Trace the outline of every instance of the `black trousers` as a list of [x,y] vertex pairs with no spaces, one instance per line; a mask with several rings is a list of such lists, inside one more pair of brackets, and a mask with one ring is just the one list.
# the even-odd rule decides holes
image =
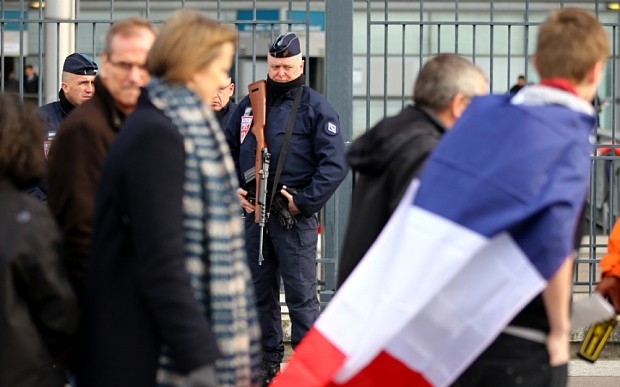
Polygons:
[[451,387],[567,387],[567,364],[555,367],[549,366],[549,358],[545,345],[502,333],[474,362],[457,380]]
[[319,304],[317,293],[316,260],[317,238],[317,219],[315,215],[309,219],[297,214],[297,224],[290,230],[284,231],[280,228],[276,214],[271,214],[268,223],[268,231],[264,236],[264,244],[263,249],[264,261],[262,265],[258,265],[259,227],[254,221],[254,213],[246,215],[245,224],[246,249],[257,300],[258,316],[262,334],[263,359],[272,362],[282,362],[284,353],[280,300],[280,276],[284,282],[285,298],[292,324],[291,337],[293,349],[301,341],[319,315]]

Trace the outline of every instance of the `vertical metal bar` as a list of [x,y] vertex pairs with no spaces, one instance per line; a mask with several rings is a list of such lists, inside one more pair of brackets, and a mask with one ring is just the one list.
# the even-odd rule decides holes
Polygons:
[[529,53],[529,25],[530,21],[529,18],[529,0],[526,0],[525,5],[525,61],[525,69],[524,76],[527,84],[529,80],[529,60],[530,62]]
[[441,24],[437,24],[437,54],[440,54],[441,52],[441,34],[440,30]]
[[[0,44],[0,74],[3,74],[0,78],[0,91],[4,92],[5,86],[5,74],[6,76],[4,60],[5,59],[4,54],[4,40],[5,24],[3,21],[0,25],[0,42],[3,44]],[[4,19],[4,0],[0,0],[0,18]]]
[[401,61],[401,88],[402,86],[401,95],[401,109],[404,108],[405,100],[405,50],[406,24],[403,23],[402,28],[402,45],[401,50],[402,54]]
[[257,15],[256,0],[253,0],[253,20],[254,22],[252,27],[253,31],[252,42],[252,82],[256,80],[256,39],[257,25],[256,23],[257,19]]
[[472,61],[475,65],[476,61],[476,26],[475,24],[473,25],[472,36],[473,37],[472,44]]
[[371,63],[370,59],[371,55],[371,4],[372,0],[367,0],[367,25],[366,23],[367,34],[366,75],[366,130],[370,129],[370,110],[371,88],[371,78],[370,74],[371,70]]
[[[289,16],[288,18],[289,20],[292,19],[292,0],[288,0],[288,10]],[[292,24],[290,23],[288,23],[287,30],[287,32],[291,32],[292,28]]]
[[387,91],[388,73],[388,62],[387,58],[388,52],[388,33],[389,31],[387,22],[388,20],[388,0],[384,0],[384,21],[386,22],[384,25],[384,68],[383,98],[383,115],[387,117],[387,101],[388,95]]
[[[306,85],[309,85],[310,80],[311,76],[310,53],[310,0],[306,0],[306,47],[305,51],[306,55],[306,63],[305,67],[306,77]],[[292,20],[292,9],[290,12]]]
[[[79,0],[75,0],[74,3],[74,52],[78,52],[78,29],[79,23],[76,21],[79,20],[79,5],[80,1]],[[41,3],[39,9],[41,10]],[[39,1],[42,2],[42,0]]]
[[19,79],[19,91],[20,97],[23,101],[24,91],[24,64],[25,66],[24,59],[24,52],[23,42],[24,30],[23,19],[24,5],[24,1],[20,1],[19,26],[20,24],[20,38],[19,53],[20,67],[21,69]]
[[110,19],[113,20],[114,18],[114,0],[110,0]]
[[150,0],[146,0],[146,8],[145,15],[146,19],[149,19],[150,17]]
[[[342,136],[346,143],[352,141],[352,96],[353,50],[352,46],[353,36],[353,1],[325,1],[326,29],[326,96],[328,100],[339,114]],[[351,192],[351,178],[349,174],[325,207],[324,231],[322,235],[333,237],[323,239],[324,246],[322,250],[324,257],[335,259],[334,270],[338,265],[341,243],[346,230]],[[336,269],[333,278],[326,277],[326,281],[333,281],[333,288],[331,283],[326,283],[326,288],[331,289],[335,288]]]
[[494,61],[494,0],[491,0],[490,5],[490,45],[490,56],[489,60],[490,64],[489,73],[490,71],[489,78],[489,93],[492,94],[493,92],[493,83]]
[[91,58],[95,59],[97,55],[96,48],[96,38],[95,40],[96,32],[96,23],[92,23],[92,53],[93,57]]
[[221,16],[221,0],[217,0],[217,20],[220,20]]
[[[60,33],[61,23],[59,22],[55,25],[57,26],[56,33],[56,51],[56,68],[57,70],[62,68],[60,64]],[[60,86],[60,72],[56,70],[55,78],[56,76],[56,90],[59,90]]]
[[[43,23],[39,21],[38,38],[38,59],[39,69],[42,69],[43,57],[43,51],[42,47],[43,37]],[[38,82],[38,86],[39,92],[38,101],[39,105],[42,105],[43,89],[42,85],[43,81],[42,71],[38,71],[40,72]],[[43,20],[43,0],[39,0],[39,20]],[[76,9],[77,7],[77,1],[76,3]],[[76,28],[77,30],[77,23]]]
[[510,87],[511,73],[511,25],[508,25],[508,37],[507,58],[507,90],[510,90],[511,86]]
[[[420,23],[419,40],[419,68],[421,69],[423,65],[423,44],[424,28],[424,24]],[[420,22],[424,22],[423,12],[424,8],[424,0],[420,0],[420,11],[419,18]]]
[[455,0],[455,49],[455,53],[458,54],[458,49],[459,49],[458,45],[459,41],[459,37],[458,33],[459,27],[459,0]]
[[[617,40],[617,26],[613,26],[612,31],[612,69],[611,73],[612,79],[612,92],[611,115],[612,123],[611,127],[612,131],[612,136],[611,140],[612,144],[615,144],[617,135],[615,124],[616,122],[616,110],[615,106],[616,96],[616,85],[617,79],[616,70]],[[600,98],[599,101],[600,104]]]

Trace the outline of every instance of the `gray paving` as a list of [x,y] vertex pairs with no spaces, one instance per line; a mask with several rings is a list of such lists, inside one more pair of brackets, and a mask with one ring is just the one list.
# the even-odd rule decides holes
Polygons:
[[620,386],[620,377],[570,377],[568,381],[568,387],[616,387]]

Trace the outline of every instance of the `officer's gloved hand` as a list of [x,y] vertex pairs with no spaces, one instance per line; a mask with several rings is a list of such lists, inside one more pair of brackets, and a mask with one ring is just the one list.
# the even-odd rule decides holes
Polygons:
[[280,226],[284,231],[290,230],[297,222],[295,217],[291,215],[288,209],[288,201],[282,194],[277,194],[273,200],[272,206],[274,211],[277,215]]
[[194,370],[188,375],[187,380],[183,387],[219,387],[219,385],[216,373],[214,364],[209,364],[211,365],[206,365]]

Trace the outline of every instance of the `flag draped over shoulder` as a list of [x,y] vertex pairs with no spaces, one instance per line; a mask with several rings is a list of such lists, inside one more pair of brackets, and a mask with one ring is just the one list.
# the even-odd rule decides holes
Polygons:
[[273,383],[274,387],[371,386],[449,386],[501,332],[516,314],[541,291],[569,253],[578,216],[586,196],[589,173],[590,137],[595,121],[591,105],[567,92],[544,86],[527,87],[515,96],[489,96],[474,99],[465,114],[434,150],[419,180],[415,180],[381,234],[300,345],[286,367]]

